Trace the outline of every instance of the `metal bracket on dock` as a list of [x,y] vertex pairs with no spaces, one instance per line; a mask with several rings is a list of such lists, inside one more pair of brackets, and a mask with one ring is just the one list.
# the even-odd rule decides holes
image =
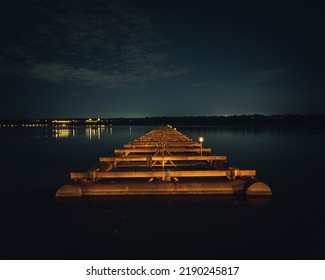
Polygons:
[[152,157],[153,156],[147,156],[147,166],[151,168],[153,166]]
[[254,178],[256,175],[256,171],[254,170],[241,170],[238,168],[233,167],[229,167],[227,171],[227,178],[231,180],[234,180],[241,177],[250,177]]
[[95,182],[97,181],[97,171],[95,168],[94,170],[90,170],[88,171],[89,175],[89,177],[90,181]]

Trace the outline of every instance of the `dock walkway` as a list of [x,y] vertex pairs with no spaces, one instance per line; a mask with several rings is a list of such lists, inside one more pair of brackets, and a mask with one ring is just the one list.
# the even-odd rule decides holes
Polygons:
[[265,184],[256,180],[256,170],[242,170],[227,163],[227,156],[212,155],[211,148],[202,148],[202,142],[196,142],[170,126],[163,126],[149,132],[127,144],[121,149],[115,149],[115,155],[108,157],[101,157],[99,167],[83,172],[71,172],[71,184],[60,187],[56,192],[56,196],[108,195],[141,195],[158,194],[162,195],[171,194],[235,194],[258,195],[271,195],[272,193],[269,187]]

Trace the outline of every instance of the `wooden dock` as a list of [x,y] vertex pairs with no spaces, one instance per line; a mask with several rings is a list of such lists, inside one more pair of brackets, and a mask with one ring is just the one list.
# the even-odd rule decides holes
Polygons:
[[56,193],[57,197],[92,195],[143,195],[190,194],[222,194],[271,195],[271,190],[266,184],[256,180],[256,170],[242,170],[227,163],[227,156],[212,155],[211,148],[202,148],[202,142],[196,142],[170,126],[163,126],[151,131],[127,144],[122,149],[115,149],[113,156],[100,158],[98,167],[84,172],[71,172],[71,184],[60,187]]

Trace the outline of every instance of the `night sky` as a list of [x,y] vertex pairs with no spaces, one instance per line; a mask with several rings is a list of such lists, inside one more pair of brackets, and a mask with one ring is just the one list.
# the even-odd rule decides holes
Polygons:
[[0,118],[24,118],[123,117],[256,114],[292,114],[325,113],[324,75],[325,25],[324,8],[312,1],[181,1],[97,0],[89,1],[83,0],[28,1],[2,0],[0,6],[0,87],[1,93]]

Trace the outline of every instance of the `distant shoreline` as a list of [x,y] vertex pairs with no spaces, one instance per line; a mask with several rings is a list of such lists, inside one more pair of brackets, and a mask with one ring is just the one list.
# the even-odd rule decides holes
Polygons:
[[269,124],[300,125],[312,126],[317,125],[325,125],[325,114],[292,115],[287,114],[285,115],[259,115],[256,114],[252,115],[215,116],[196,116],[174,117],[170,116],[158,117],[130,118],[69,118],[45,119],[0,119],[0,127],[15,126],[55,126],[78,125],[157,125],[157,126],[169,124],[175,126],[205,126],[228,125],[262,125]]

